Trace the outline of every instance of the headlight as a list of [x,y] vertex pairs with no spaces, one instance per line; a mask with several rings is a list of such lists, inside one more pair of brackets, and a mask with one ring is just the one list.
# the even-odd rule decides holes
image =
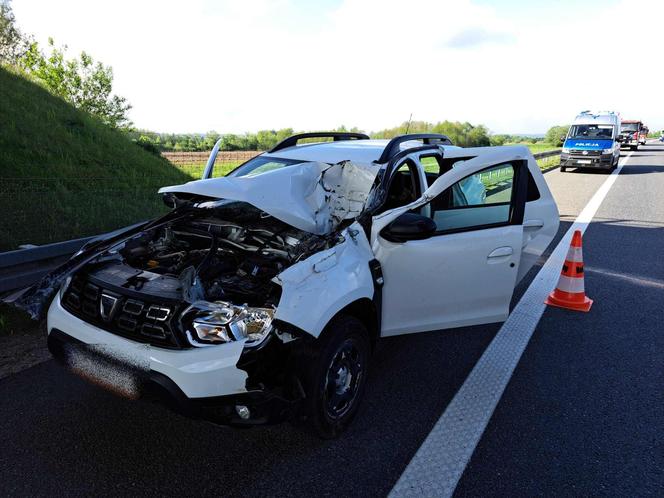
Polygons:
[[245,306],[238,306],[225,302],[216,302],[196,301],[183,313],[181,321],[183,327],[195,342],[206,344],[215,344],[226,343],[246,339],[246,345],[255,346],[263,342],[272,330],[271,324],[274,316],[274,309],[268,308],[256,308]]
[[570,152],[570,148],[567,148],[563,147],[562,149],[562,153],[567,154],[571,153]]
[[59,297],[61,301],[63,297],[72,280],[72,275],[68,275],[62,284],[59,290]]
[[609,149],[604,149],[602,150],[602,154],[612,154],[613,152],[613,148],[607,148]]

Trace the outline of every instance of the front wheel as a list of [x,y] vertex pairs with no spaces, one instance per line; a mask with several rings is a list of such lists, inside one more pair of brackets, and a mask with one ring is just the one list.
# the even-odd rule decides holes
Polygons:
[[562,166],[560,168],[561,173],[562,172],[566,172],[566,167]]
[[338,437],[347,427],[357,412],[364,390],[369,367],[370,345],[367,329],[361,321],[351,316],[339,316],[330,323],[319,340],[319,343],[309,358],[307,372],[303,380],[306,394],[305,409],[308,421],[321,438],[330,439]]

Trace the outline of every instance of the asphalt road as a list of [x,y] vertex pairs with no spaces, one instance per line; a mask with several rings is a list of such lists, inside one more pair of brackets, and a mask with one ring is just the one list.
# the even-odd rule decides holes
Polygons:
[[[185,419],[157,405],[121,400],[73,376],[50,361],[0,381],[0,496],[88,495],[343,496],[387,494],[499,328],[491,325],[386,339],[378,345],[364,403],[351,429],[338,441],[324,441],[290,424],[239,431]],[[664,258],[664,145],[652,144],[631,156],[585,235],[586,289],[595,302],[589,315],[547,309],[457,488],[458,496],[519,495],[664,495],[664,397]],[[545,175],[561,210],[559,238],[606,178],[605,173],[553,171]],[[514,304],[537,272],[535,267],[515,292]]]

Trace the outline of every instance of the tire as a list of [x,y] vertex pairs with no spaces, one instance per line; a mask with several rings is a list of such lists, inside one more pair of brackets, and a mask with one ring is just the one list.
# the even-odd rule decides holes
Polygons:
[[562,166],[560,168],[560,172],[566,172],[566,167]]
[[308,355],[302,380],[306,396],[304,403],[305,417],[312,429],[323,439],[332,439],[338,437],[348,426],[356,414],[364,392],[368,371],[371,348],[367,329],[361,321],[351,316],[340,315],[332,320]]

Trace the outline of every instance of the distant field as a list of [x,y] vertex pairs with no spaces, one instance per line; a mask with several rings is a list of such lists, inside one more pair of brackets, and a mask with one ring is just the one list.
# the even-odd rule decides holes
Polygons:
[[[197,163],[186,163],[175,165],[178,169],[193,179],[201,179],[207,162],[199,162]],[[212,176],[215,178],[224,176],[231,171],[244,162],[245,161],[216,161]]]
[[[180,170],[194,179],[200,179],[210,154],[209,152],[165,152],[161,155]],[[213,177],[225,176],[229,172],[241,164],[261,153],[261,151],[220,151],[217,156],[213,173]]]
[[560,149],[560,147],[554,146],[550,144],[546,143],[538,143],[534,144],[530,143],[511,143],[506,145],[524,145],[528,147],[532,153],[537,153]]

